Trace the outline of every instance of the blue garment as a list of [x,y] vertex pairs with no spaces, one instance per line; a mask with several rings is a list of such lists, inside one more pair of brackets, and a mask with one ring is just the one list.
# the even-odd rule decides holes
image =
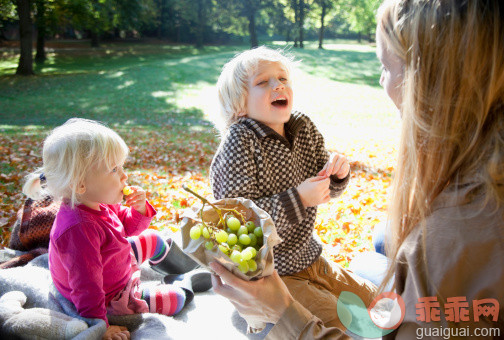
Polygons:
[[[385,237],[387,225],[386,223],[380,223],[375,226],[373,234],[373,244],[376,251],[367,252],[361,253],[354,257],[348,268],[358,275],[370,281],[378,286],[381,284],[384,278],[388,267],[389,261],[385,254]],[[389,283],[386,290],[387,292],[391,289],[394,280],[392,279]]]

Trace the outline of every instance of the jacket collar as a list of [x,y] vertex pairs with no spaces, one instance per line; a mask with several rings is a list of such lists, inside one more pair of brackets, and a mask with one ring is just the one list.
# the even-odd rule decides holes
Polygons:
[[268,137],[273,138],[278,140],[284,144],[290,149],[299,131],[306,123],[303,116],[300,112],[294,111],[291,115],[289,121],[285,124],[285,128],[286,138],[280,135],[270,127],[256,120],[246,117],[242,117],[238,119],[238,123],[244,124],[246,126],[255,133],[258,138],[260,139]]

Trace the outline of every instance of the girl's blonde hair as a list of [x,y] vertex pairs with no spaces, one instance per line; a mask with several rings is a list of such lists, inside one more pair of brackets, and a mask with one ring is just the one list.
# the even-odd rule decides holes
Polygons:
[[[129,151],[124,141],[118,134],[100,123],[86,119],[72,118],[62,125],[54,129],[44,142],[43,151],[43,166],[27,176],[26,182],[23,188],[23,193],[29,197],[37,199],[44,195],[51,195],[56,200],[69,199],[72,209],[78,201],[77,189],[82,184],[87,173],[95,164],[104,164],[110,169],[126,160]],[[42,184],[40,178],[43,173],[46,183]]]
[[250,77],[256,72],[258,67],[261,62],[276,62],[280,63],[290,76],[294,66],[294,58],[285,54],[280,50],[274,50],[263,46],[237,54],[232,60],[225,64],[217,82],[217,86],[221,117],[214,122],[221,134],[225,133],[231,124],[236,121],[239,113],[246,113],[249,81]]
[[424,229],[423,238],[424,260],[426,264],[425,243],[425,220],[431,212],[433,202],[445,188],[469,180],[477,185],[468,198],[483,194],[485,205],[492,203],[500,207],[504,200],[504,5],[498,0],[386,0],[378,11],[378,30],[382,33],[387,48],[404,61],[403,99],[401,108],[403,121],[401,140],[389,214],[391,230],[387,245],[387,255],[393,262],[380,288],[382,291],[394,274],[398,261],[397,256],[399,248],[417,225]]

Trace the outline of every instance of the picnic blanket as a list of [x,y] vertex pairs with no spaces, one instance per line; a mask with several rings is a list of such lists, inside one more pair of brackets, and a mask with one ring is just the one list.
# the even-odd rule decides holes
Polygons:
[[[263,339],[272,326],[268,326],[263,332],[255,334],[246,334],[247,324],[239,315],[229,301],[211,291],[195,294],[194,300],[177,315],[172,317],[151,313],[117,316],[109,316],[110,324],[126,326],[131,333],[131,339],[192,339],[203,336],[207,339]],[[12,291],[22,291],[27,298],[24,308],[44,308],[62,313],[85,321],[89,327],[74,338],[80,340],[100,339],[106,328],[105,321],[98,319],[86,319],[79,316],[74,306],[59,293],[53,285],[48,267],[48,253],[34,259],[24,266],[0,270],[0,296]],[[141,281],[147,285],[157,285],[163,276],[150,268],[145,262],[141,267]],[[22,252],[6,248],[0,251],[0,263],[16,256],[20,256]],[[9,339],[14,339],[13,335],[9,333]],[[5,338],[2,333],[0,329],[0,338]]]

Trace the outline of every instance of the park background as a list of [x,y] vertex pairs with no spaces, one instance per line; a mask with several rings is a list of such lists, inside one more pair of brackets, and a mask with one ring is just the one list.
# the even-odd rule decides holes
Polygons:
[[6,245],[18,210],[24,199],[21,190],[24,175],[41,165],[42,142],[51,129],[72,117],[82,117],[101,121],[119,133],[130,147],[130,156],[125,166],[130,184],[143,186],[149,193],[148,199],[159,210],[151,228],[178,230],[182,210],[199,202],[181,188],[185,184],[207,197],[212,198],[207,171],[220,140],[212,122],[219,115],[215,85],[223,65],[237,53],[258,45],[264,45],[290,53],[300,62],[294,76],[294,108],[308,114],[324,135],[327,149],[345,154],[351,162],[352,176],[349,186],[342,196],[320,206],[315,229],[324,246],[324,255],[345,267],[356,253],[372,249],[371,234],[376,224],[386,220],[388,194],[394,171],[400,120],[397,111],[379,85],[380,63],[376,58],[374,38],[378,0],[144,0],[0,0],[0,245]]

